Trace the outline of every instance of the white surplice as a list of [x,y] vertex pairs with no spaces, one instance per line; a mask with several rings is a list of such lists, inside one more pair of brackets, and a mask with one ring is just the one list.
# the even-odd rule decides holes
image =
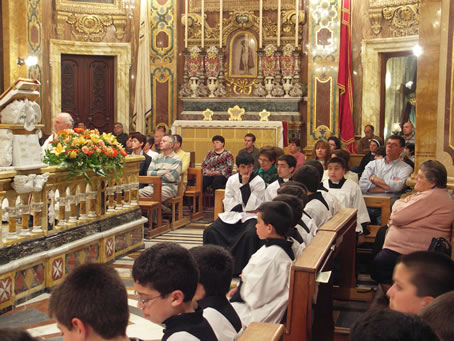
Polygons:
[[[256,213],[248,213],[248,211],[253,211],[257,209],[260,204],[264,201],[265,191],[265,184],[263,180],[260,176],[255,176],[248,184],[244,185],[240,182],[240,174],[238,173],[229,177],[226,184],[225,191],[225,196],[223,201],[224,209],[223,213],[219,214],[219,218],[225,223],[230,224],[234,224],[241,220],[242,223],[252,218],[256,218],[257,217]],[[250,186],[250,195],[246,203],[244,205],[241,189],[244,186]],[[242,206],[242,212],[233,212],[232,209],[239,204]]]
[[329,193],[335,196],[341,208],[354,208],[358,210],[357,215],[357,221],[356,232],[362,233],[363,230],[361,224],[364,223],[369,223],[370,219],[364,199],[359,185],[349,179],[345,180],[340,188],[334,188],[330,183],[329,178],[323,182],[324,187],[328,189]]
[[[273,245],[268,246],[264,245],[251,257],[247,265],[243,270],[241,278],[243,282],[240,289],[240,294],[245,303],[235,302],[231,303],[242,321],[243,325],[247,326],[252,322],[259,322],[280,323],[284,315],[288,305],[290,276],[290,272],[293,261],[281,246]],[[305,244],[300,244],[293,241],[292,248],[296,260],[305,247]]]

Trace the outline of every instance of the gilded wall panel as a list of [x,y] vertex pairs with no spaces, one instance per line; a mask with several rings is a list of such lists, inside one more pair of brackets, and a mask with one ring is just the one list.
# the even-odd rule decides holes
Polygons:
[[311,148],[315,141],[321,138],[326,138],[333,134],[338,134],[337,123],[338,108],[337,79],[337,71],[339,59],[339,14],[341,1],[335,0],[325,0],[318,2],[309,2],[309,8],[308,23],[309,27],[308,56],[308,71],[310,84],[308,88],[308,92],[307,143],[307,147]]
[[[153,103],[149,126],[154,127],[161,122],[170,125],[176,117],[177,85],[176,79],[177,69],[177,34],[176,30],[177,4],[180,1],[170,0],[163,2],[153,1],[149,0],[149,6],[150,10],[149,15],[150,41],[150,66]],[[158,101],[163,98],[167,100]],[[161,85],[166,84],[166,86]]]

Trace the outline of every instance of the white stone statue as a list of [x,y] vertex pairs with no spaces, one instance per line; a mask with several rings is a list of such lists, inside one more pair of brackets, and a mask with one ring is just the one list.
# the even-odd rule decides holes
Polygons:
[[25,129],[28,131],[31,131],[35,129],[35,124],[39,123],[41,119],[41,112],[39,104],[35,102],[26,99],[24,100],[16,100],[6,106],[1,112],[1,123],[10,124],[23,124]]
[[13,134],[11,130],[7,129],[0,129],[0,167],[7,167],[12,165],[12,157],[13,151],[12,146]]

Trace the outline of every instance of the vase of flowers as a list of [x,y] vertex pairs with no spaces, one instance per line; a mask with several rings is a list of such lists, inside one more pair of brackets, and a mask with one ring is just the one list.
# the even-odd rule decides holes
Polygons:
[[76,128],[74,129],[68,129],[58,132],[57,138],[52,141],[49,148],[45,152],[44,162],[50,165],[55,165],[70,171],[71,176],[78,176],[83,175],[91,186],[91,184],[87,171],[90,168],[95,174],[106,177],[112,172],[117,179],[122,170],[124,163],[124,159],[127,154],[122,146],[111,133],[106,133],[100,134],[97,129],[88,129]]

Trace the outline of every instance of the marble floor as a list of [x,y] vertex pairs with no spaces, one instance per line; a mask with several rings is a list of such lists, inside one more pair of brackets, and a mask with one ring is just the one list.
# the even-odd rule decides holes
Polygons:
[[[48,297],[49,293],[43,293],[19,305],[12,310],[0,316],[0,328],[11,327],[22,327],[26,329],[34,336],[38,336],[47,341],[63,341],[62,337],[56,325],[56,321],[51,319],[47,315]],[[145,340],[160,340],[162,336],[162,327],[152,323],[143,317],[141,310],[137,308],[137,300],[135,300],[133,292],[133,283],[131,275],[131,271],[134,260],[140,253],[140,250],[117,259],[111,264],[118,272],[128,290],[130,317],[127,333],[128,337],[135,337]],[[165,241],[171,241],[176,242],[185,247],[190,248],[195,246],[202,245],[202,237],[203,229],[195,228],[189,226],[173,231],[149,240],[145,240],[145,248],[149,247],[157,243]]]

